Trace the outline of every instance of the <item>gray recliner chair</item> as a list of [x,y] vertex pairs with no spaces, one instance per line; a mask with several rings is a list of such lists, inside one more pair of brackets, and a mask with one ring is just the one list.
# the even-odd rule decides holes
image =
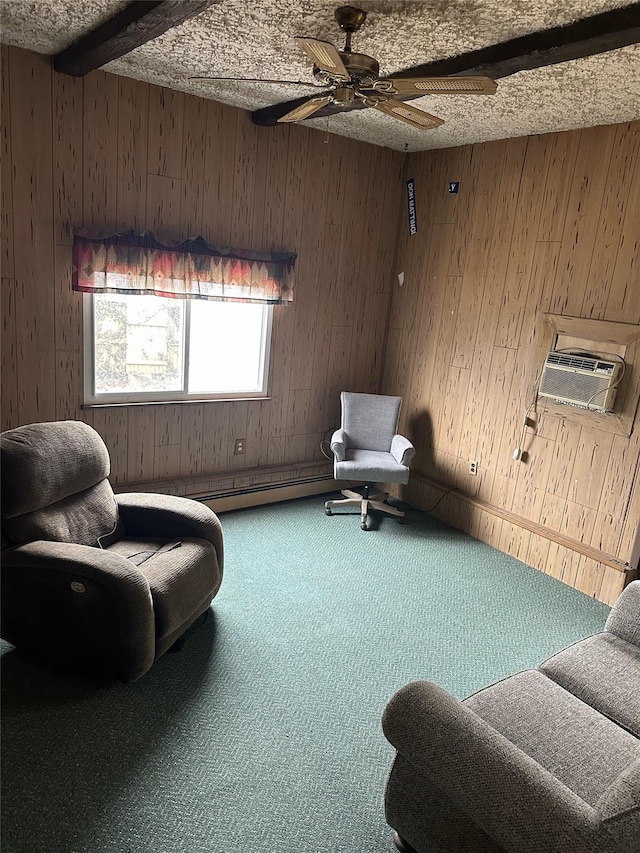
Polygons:
[[95,672],[104,672],[130,682],[140,677],[205,613],[221,585],[223,570],[223,539],[220,521],[209,508],[193,500],[167,495],[135,493],[114,495],[109,482],[110,461],[107,448],[96,430],[80,421],[27,424],[0,435],[2,474],[2,527],[1,636],[16,646],[35,653],[40,659]]
[[342,415],[340,428],[334,432],[331,441],[331,449],[334,455],[334,475],[337,480],[364,481],[363,495],[348,488],[342,491],[343,499],[330,500],[325,503],[325,512],[331,516],[335,507],[360,507],[361,529],[368,530],[367,519],[370,508],[395,516],[401,521],[405,512],[387,503],[388,494],[372,491],[375,483],[407,483],[409,478],[409,464],[416,453],[411,441],[397,433],[402,397],[346,392],[341,392]]

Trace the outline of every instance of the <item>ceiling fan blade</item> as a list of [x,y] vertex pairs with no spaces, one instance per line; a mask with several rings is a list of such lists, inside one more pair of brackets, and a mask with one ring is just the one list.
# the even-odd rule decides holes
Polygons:
[[350,76],[340,56],[338,51],[333,44],[320,40],[308,37],[295,37],[294,40],[299,46],[315,64],[320,69],[345,80],[349,80]]
[[444,120],[429,114],[406,103],[392,100],[376,103],[375,108],[394,118],[401,120],[419,129],[427,130],[436,128],[445,122]]
[[218,77],[202,76],[192,76],[187,79],[198,81],[231,82],[271,83],[275,84],[298,85],[305,86],[308,88],[325,88],[316,83],[302,81],[282,80],[276,80],[257,78]]
[[491,78],[483,76],[458,77],[421,77],[385,79],[379,82],[391,84],[397,94],[422,94],[457,95],[478,94],[483,95],[494,94],[497,89],[497,84]]
[[318,110],[333,100],[332,95],[314,96],[284,115],[278,119],[278,122],[292,122],[302,120],[312,116]]

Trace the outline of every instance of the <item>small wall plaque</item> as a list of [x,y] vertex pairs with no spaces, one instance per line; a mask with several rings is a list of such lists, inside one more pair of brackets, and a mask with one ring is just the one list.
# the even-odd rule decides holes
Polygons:
[[415,182],[413,178],[406,180],[407,190],[408,220],[409,220],[409,234],[414,235],[417,231],[417,222],[415,196]]

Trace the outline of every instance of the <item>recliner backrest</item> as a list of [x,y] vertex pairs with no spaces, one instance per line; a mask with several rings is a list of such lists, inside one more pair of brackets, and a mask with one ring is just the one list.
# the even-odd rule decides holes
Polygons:
[[388,452],[397,429],[402,399],[401,397],[349,392],[341,392],[342,416],[342,428],[347,434],[349,448]]
[[37,540],[56,541],[98,546],[100,540],[116,529],[118,516],[116,503],[108,478],[110,467],[108,451],[98,432],[80,420],[30,424],[4,432],[0,437],[2,484],[2,535],[11,546]]

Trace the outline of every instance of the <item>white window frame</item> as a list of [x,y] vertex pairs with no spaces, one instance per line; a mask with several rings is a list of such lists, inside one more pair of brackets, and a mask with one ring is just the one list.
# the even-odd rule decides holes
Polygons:
[[[191,394],[187,392],[189,373],[190,309],[184,311],[183,336],[183,390],[137,392],[131,393],[95,393],[95,350],[93,293],[83,293],[83,377],[84,405],[89,406],[100,406],[107,405],[206,401],[240,399],[266,399],[269,395],[268,383],[269,377],[270,354],[272,343],[273,305],[265,303],[265,320],[262,325],[261,350],[261,359],[259,370],[261,389],[257,391],[224,392],[211,394]],[[184,300],[187,304],[192,300]]]

